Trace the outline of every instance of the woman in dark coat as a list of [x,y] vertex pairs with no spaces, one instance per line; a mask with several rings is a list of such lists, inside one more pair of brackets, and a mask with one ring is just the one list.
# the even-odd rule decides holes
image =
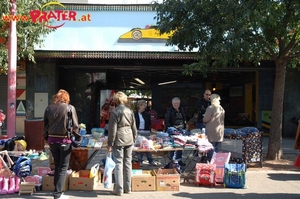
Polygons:
[[[144,100],[139,100],[137,103],[137,110],[135,113],[136,126],[138,130],[144,130],[151,131],[151,121],[150,114],[147,112],[145,110],[147,106],[147,102]],[[146,155],[150,165],[155,166],[156,166],[156,164],[153,159],[152,154],[149,152],[139,152],[138,154],[137,152],[138,159],[140,163],[140,167],[142,167],[143,160],[143,156]]]

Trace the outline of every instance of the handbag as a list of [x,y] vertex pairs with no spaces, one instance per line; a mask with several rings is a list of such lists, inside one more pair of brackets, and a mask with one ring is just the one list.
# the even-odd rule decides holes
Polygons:
[[71,107],[72,106],[68,105],[68,123],[67,125],[68,137],[71,141],[71,145],[76,148],[79,147],[80,147],[81,144],[79,140],[80,140],[81,136],[78,135],[79,138],[76,138],[76,137],[72,131],[73,124],[72,115]]

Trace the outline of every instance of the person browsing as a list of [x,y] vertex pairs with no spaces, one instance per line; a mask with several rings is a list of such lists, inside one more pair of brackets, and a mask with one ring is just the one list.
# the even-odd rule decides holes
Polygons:
[[108,152],[112,152],[113,158],[116,164],[116,166],[114,170],[115,182],[113,189],[112,194],[120,196],[124,193],[131,193],[131,183],[132,161],[132,155],[133,145],[135,142],[137,135],[137,131],[134,114],[132,110],[126,106],[128,99],[126,94],[119,91],[113,97],[113,101],[116,105],[116,108],[112,110],[110,116],[109,120],[108,135],[107,148]]
[[49,142],[50,150],[54,159],[55,166],[54,179],[54,194],[53,192],[54,199],[59,199],[68,198],[68,196],[63,195],[63,189],[67,175],[67,171],[69,164],[71,154],[72,150],[71,139],[68,133],[67,127],[68,119],[68,111],[70,110],[72,114],[72,132],[76,140],[80,141],[81,137],[79,133],[78,134],[79,129],[78,120],[77,114],[74,106],[70,105],[70,97],[68,92],[62,89],[60,89],[52,98],[52,103],[45,109],[44,116],[44,123],[43,136],[46,142]]
[[[147,106],[147,102],[144,100],[139,100],[136,105],[137,109],[135,113],[136,127],[140,130],[144,130],[151,131],[151,121],[150,114],[145,111]],[[152,154],[151,152],[137,152],[138,159],[140,163],[140,167],[142,167],[143,161],[143,157],[145,154],[150,165],[155,166],[157,166],[153,159]]]
[[208,161],[209,162],[210,162],[214,152],[218,152],[218,147],[219,149],[220,144],[223,140],[224,136],[224,127],[225,111],[221,105],[220,104],[221,97],[217,94],[212,94],[210,98],[211,102],[211,104],[206,110],[205,114],[203,118],[203,122],[205,123],[206,127],[206,133],[209,143],[210,141],[214,148],[214,150],[209,151],[207,155]]
[[[186,116],[182,107],[180,107],[180,102],[181,104],[180,98],[176,97],[175,96],[172,100],[172,107],[168,108],[165,117],[165,119],[166,131],[169,127],[173,127],[179,130],[187,129],[186,128]],[[182,160],[182,150],[177,150],[175,154],[173,150],[170,154],[170,155],[173,160],[177,160],[179,165],[184,166],[186,166],[185,165]]]
[[203,115],[204,115],[207,108],[208,107],[211,105],[210,99],[211,95],[211,90],[208,89],[207,88],[203,94],[203,98],[201,98],[198,102],[198,114],[197,121],[195,125],[196,125],[196,127],[200,129],[205,128],[205,124],[203,122]]

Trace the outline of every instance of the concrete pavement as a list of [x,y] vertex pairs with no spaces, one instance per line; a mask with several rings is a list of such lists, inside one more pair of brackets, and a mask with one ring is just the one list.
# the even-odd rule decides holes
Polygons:
[[[141,192],[133,192],[130,194],[124,194],[121,198],[125,199],[155,199],[162,198],[166,199],[173,198],[202,199],[241,199],[239,198],[248,199],[299,199],[300,197],[300,172],[278,171],[247,171],[246,176],[246,182],[247,188],[241,189],[225,188],[221,186],[211,187],[196,186],[193,184],[186,184],[182,183],[180,187],[180,191],[163,191]],[[100,198],[120,198],[119,196],[110,195],[110,190],[104,189],[101,184],[96,191],[68,191],[64,194],[68,195],[72,199],[87,198],[91,199]],[[35,198],[46,199],[51,198],[51,192],[46,192],[40,191],[31,196],[29,195],[23,195],[19,196],[15,195],[4,195],[4,198]]]
[[[197,186],[192,183],[183,183],[183,179],[180,187],[180,191],[163,191],[141,192],[133,192],[130,194],[124,194],[121,198],[125,199],[152,199],[163,198],[167,199],[171,198],[204,199],[233,199],[237,198],[250,199],[254,198],[257,199],[300,199],[300,168],[296,171],[280,171],[248,170],[246,173],[246,188],[241,189],[225,188],[222,186],[209,187]],[[104,189],[102,184],[94,191],[68,191],[65,193],[71,199],[87,198],[91,199],[100,198],[120,198],[119,196],[110,195],[111,189]],[[50,192],[40,191],[32,195],[24,195],[18,196],[17,194],[0,196],[2,198],[26,198],[47,199],[53,198]],[[294,139],[285,138],[283,141],[283,148],[284,154],[293,153],[299,153],[299,151],[293,149]],[[263,142],[264,147],[263,151],[265,154],[267,150],[268,138],[266,137]]]

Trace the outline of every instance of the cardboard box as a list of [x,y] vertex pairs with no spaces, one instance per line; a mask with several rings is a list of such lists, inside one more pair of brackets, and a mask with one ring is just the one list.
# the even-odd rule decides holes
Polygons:
[[143,170],[142,173],[132,174],[132,183],[131,181],[132,186],[131,190],[134,191],[155,191],[156,189],[156,184],[154,172],[149,170]]
[[[42,178],[42,190],[45,191],[54,191],[54,176],[44,175]],[[69,176],[67,176],[65,181],[65,185],[64,186],[63,191],[67,191],[69,186]]]
[[69,178],[69,189],[72,190],[78,190],[91,191],[96,189],[96,188],[99,184],[99,175],[94,176],[96,177],[90,178],[89,177],[90,171],[88,170],[81,170],[77,172],[72,172]]
[[156,190],[159,191],[179,191],[180,189],[180,174],[174,168],[172,169],[159,169],[153,170],[156,178]]

